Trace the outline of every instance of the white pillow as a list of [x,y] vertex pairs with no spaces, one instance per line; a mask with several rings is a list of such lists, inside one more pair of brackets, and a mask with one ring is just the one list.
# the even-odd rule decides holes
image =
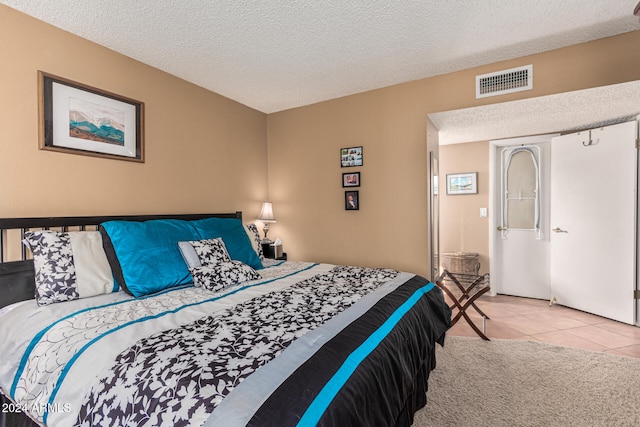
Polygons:
[[179,241],[178,244],[180,252],[189,268],[199,267],[202,265],[198,256],[195,249],[189,241]]
[[36,298],[38,305],[44,305],[109,293],[117,290],[107,258],[102,245],[102,237],[98,231],[71,232],[41,231],[27,231],[23,242],[32,250],[35,270]]

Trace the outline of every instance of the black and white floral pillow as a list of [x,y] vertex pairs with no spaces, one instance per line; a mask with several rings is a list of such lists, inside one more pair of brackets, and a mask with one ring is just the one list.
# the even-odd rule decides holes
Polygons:
[[195,286],[200,286],[207,290],[215,292],[236,284],[247,281],[260,279],[261,277],[253,268],[239,261],[229,261],[216,264],[204,265],[200,267],[190,268],[190,272],[193,278]]
[[263,261],[265,260],[264,254],[261,243],[261,240],[257,226],[253,223],[245,225],[245,229],[254,249],[256,252],[260,260]]
[[98,295],[115,291],[113,276],[102,246],[102,240],[99,232],[67,232],[45,231],[26,231],[23,242],[31,249],[34,261],[36,290],[35,295],[38,305],[45,305]]
[[35,269],[36,299],[38,305],[47,305],[53,303],[74,300],[79,298],[76,286],[75,266],[73,262],[73,253],[71,247],[69,235],[58,235],[51,233],[25,232],[24,242],[32,249]]
[[210,239],[189,242],[195,250],[202,266],[213,265],[231,261],[229,254],[223,241],[221,238],[216,238]]

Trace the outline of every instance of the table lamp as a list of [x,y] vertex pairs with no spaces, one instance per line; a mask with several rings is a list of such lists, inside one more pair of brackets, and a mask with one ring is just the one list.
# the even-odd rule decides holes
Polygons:
[[271,202],[263,202],[262,208],[258,219],[264,223],[263,230],[264,234],[264,238],[262,239],[262,243],[271,243],[271,240],[267,237],[269,229],[269,224],[277,222],[274,216],[272,204]]

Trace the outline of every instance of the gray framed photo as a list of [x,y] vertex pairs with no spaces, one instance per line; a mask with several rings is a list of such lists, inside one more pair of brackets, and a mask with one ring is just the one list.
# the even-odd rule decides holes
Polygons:
[[340,153],[341,167],[346,167],[363,166],[363,146],[357,147],[340,148]]
[[359,187],[361,181],[360,176],[360,172],[356,172],[352,173],[343,173],[342,176],[342,187]]
[[345,210],[359,210],[359,191],[345,191]]
[[446,183],[447,195],[478,194],[477,184],[477,172],[471,173],[446,174]]
[[39,149],[115,159],[144,162],[144,103],[39,71],[38,75],[39,85]]

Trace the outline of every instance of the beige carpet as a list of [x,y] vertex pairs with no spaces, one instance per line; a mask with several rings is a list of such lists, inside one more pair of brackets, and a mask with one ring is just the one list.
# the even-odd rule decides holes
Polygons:
[[519,426],[633,426],[640,427],[640,359],[621,357],[571,348],[526,341],[500,340],[484,341],[478,338],[447,337],[444,349],[438,346],[437,366],[430,376],[427,407],[416,413],[414,426],[421,427],[472,426],[476,427]]

